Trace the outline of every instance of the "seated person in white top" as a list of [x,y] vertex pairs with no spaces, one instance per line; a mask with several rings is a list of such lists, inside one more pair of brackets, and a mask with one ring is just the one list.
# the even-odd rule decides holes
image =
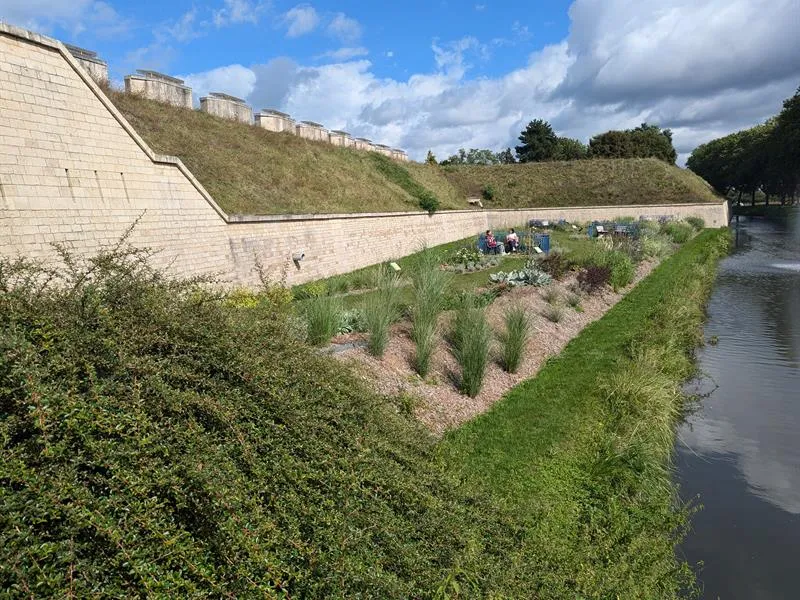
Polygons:
[[509,233],[506,237],[505,244],[506,248],[506,252],[517,252],[519,245],[519,238],[514,229],[512,228]]

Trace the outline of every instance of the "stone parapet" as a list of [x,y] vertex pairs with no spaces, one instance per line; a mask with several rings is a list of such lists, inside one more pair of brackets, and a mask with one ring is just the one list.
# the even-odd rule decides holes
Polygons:
[[125,91],[128,93],[141,95],[146,98],[175,106],[192,109],[193,105],[191,88],[185,85],[183,80],[153,71],[147,70],[137,70],[137,74],[125,76]]
[[67,49],[81,66],[92,78],[96,83],[104,85],[108,83],[109,80],[107,63],[99,58],[96,52],[68,44],[64,44]]
[[255,125],[272,132],[287,132],[292,134],[296,134],[296,126],[295,122],[288,114],[272,109],[264,109],[255,115]]
[[200,110],[216,116],[249,124],[253,123],[253,112],[251,107],[247,105],[245,101],[230,95],[218,92],[211,92],[208,96],[200,98]]

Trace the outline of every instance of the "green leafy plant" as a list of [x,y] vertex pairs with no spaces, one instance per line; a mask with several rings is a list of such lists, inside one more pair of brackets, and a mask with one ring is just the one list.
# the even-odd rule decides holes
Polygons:
[[691,216],[685,219],[686,223],[688,224],[697,231],[699,231],[705,228],[705,220],[699,217]]
[[528,339],[529,339],[531,322],[523,306],[517,305],[506,310],[504,317],[505,329],[498,336],[501,346],[501,356],[500,361],[503,369],[510,373],[516,373],[523,358]]
[[609,282],[615,291],[630,284],[635,274],[635,266],[632,259],[625,253],[619,250],[606,250],[598,253],[594,259],[594,263],[598,266],[607,267],[610,273]]
[[454,355],[461,369],[461,391],[471,397],[477,396],[482,386],[489,359],[489,352],[491,341],[491,331],[484,310],[474,306],[466,305],[457,311],[453,324],[451,339]]
[[675,244],[682,244],[686,242],[691,238],[695,231],[693,227],[687,223],[675,221],[668,221],[661,226],[661,231],[671,239]]
[[519,270],[507,272],[500,271],[489,275],[490,282],[495,283],[503,283],[513,287],[522,286],[542,286],[550,284],[553,281],[551,276],[538,269],[536,261],[532,259],[528,261],[525,268]]
[[438,210],[440,206],[440,202],[432,192],[425,190],[418,195],[419,204],[420,208],[421,208],[430,214],[432,214]]
[[567,304],[577,312],[583,312],[583,309],[581,305],[581,296],[576,293],[571,293],[567,295],[566,300]]
[[578,275],[577,280],[581,290],[590,294],[598,291],[609,282],[611,275],[611,271],[607,266],[590,265],[581,271]]
[[552,251],[548,254],[538,259],[537,264],[538,268],[548,274],[555,279],[560,279],[569,272],[572,266],[571,261],[567,258],[563,252],[556,251]]
[[488,184],[483,187],[481,195],[483,199],[488,202],[493,200],[495,196],[495,188],[490,184]]

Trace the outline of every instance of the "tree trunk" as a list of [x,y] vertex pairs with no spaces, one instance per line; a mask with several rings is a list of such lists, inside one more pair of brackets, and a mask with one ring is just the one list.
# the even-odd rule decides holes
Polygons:
[[743,194],[742,190],[739,190],[739,192],[737,200],[737,205],[741,206],[742,202],[741,203],[742,198],[742,194]]
[[755,206],[755,204],[756,192],[754,188],[751,193],[751,206]]

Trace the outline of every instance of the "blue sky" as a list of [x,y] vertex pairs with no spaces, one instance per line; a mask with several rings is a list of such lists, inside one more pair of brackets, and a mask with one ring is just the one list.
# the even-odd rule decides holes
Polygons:
[[518,133],[531,118],[549,119],[560,134],[587,141],[593,135],[610,129],[633,127],[647,120],[673,129],[681,160],[702,141],[760,122],[780,109],[781,102],[800,86],[800,37],[794,32],[800,20],[800,2],[793,0],[561,0],[525,2],[458,2],[447,0],[393,2],[246,0],[214,0],[152,3],[127,0],[0,0],[0,19],[97,51],[108,63],[115,83],[137,68],[151,68],[186,78],[197,96],[218,90],[246,98],[257,109],[271,107],[406,150],[419,160],[430,147],[441,159],[461,147],[500,148],[514,145]]

